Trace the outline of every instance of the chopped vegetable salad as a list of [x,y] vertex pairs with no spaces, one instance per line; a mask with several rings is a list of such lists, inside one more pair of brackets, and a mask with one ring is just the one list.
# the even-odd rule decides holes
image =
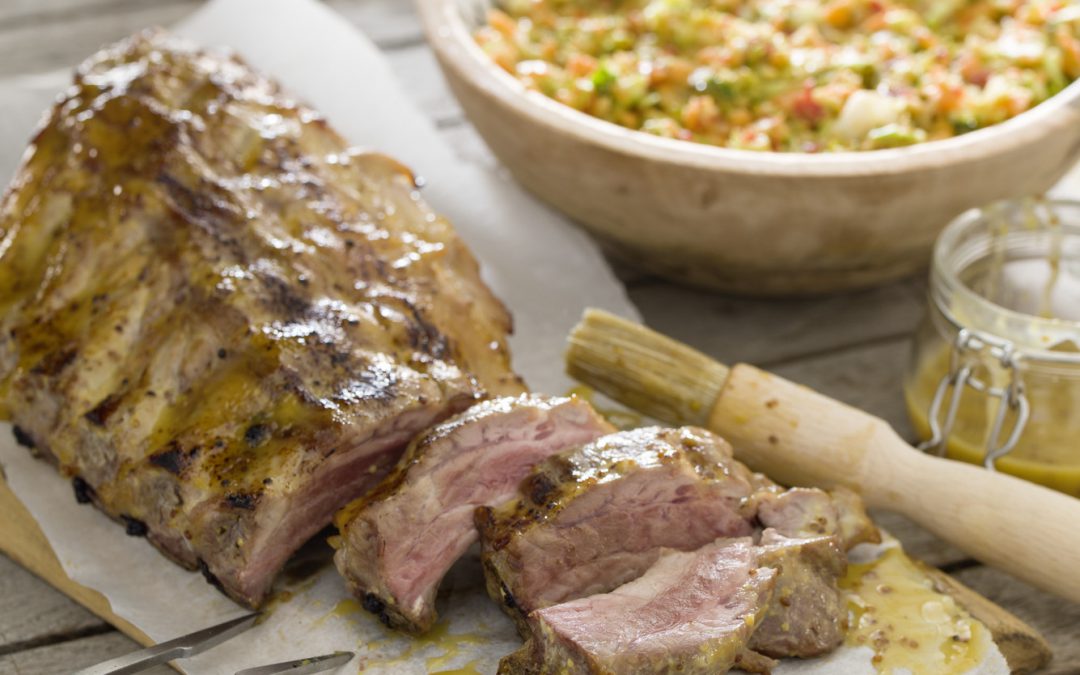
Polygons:
[[504,0],[475,35],[477,42],[496,63],[533,89],[576,109],[623,126],[661,136],[745,150],[811,152],[881,149],[951,137],[1005,121],[1049,98],[1080,76],[1080,3],[1075,0],[604,0]]

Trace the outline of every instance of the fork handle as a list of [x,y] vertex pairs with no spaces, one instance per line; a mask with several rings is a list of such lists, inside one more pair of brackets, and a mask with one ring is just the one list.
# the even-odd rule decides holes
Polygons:
[[844,486],[861,494],[868,506],[899,512],[979,560],[999,568],[1046,591],[1080,603],[1080,539],[1075,528],[1080,521],[1080,500],[1014,477],[956,461],[929,456],[906,444],[885,421],[749,365],[734,366],[709,418],[708,426],[731,441],[741,462],[788,485]]

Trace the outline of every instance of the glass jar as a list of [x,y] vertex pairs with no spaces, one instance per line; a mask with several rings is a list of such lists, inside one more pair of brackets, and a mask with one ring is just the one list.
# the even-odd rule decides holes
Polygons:
[[1004,471],[1080,498],[1080,201],[1027,200],[1005,202],[963,214],[944,230],[935,247],[930,286],[930,308],[916,336],[912,359],[905,380],[906,403],[916,430],[924,440],[921,449]]

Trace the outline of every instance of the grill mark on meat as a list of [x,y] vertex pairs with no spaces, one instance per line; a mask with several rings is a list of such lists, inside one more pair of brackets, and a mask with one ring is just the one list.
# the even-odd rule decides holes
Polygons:
[[78,353],[75,348],[69,348],[49,353],[30,369],[31,374],[52,377],[57,375],[74,362]]
[[313,318],[311,302],[287,281],[275,275],[269,274],[260,274],[260,279],[265,285],[270,294],[269,304],[279,310],[286,321],[300,323],[309,318]]
[[95,496],[95,491],[85,480],[80,477],[76,476],[72,478],[72,485],[75,498],[77,503],[82,504],[91,503]]
[[259,423],[248,427],[244,433],[244,440],[250,447],[254,448],[259,446],[266,442],[271,437],[271,431],[268,425]]
[[450,343],[448,338],[434,325],[425,319],[423,314],[412,301],[402,298],[402,302],[408,309],[412,317],[413,321],[407,324],[409,343],[415,349],[439,359],[445,358],[450,352]]
[[254,509],[261,495],[249,493],[230,493],[226,495],[226,500],[229,506],[237,509],[250,510]]
[[388,627],[393,627],[393,623],[391,617],[387,612],[385,603],[376,595],[372,593],[365,593],[362,597],[362,607],[367,611],[375,615],[381,623]]
[[504,583],[500,583],[502,603],[503,606],[512,611],[517,609],[518,607],[517,603],[512,593]]
[[163,450],[150,456],[149,460],[151,465],[159,467],[176,476],[180,476],[194,461],[199,451],[199,447],[194,447],[186,451],[174,440]]
[[197,225],[230,253],[233,258],[246,261],[246,252],[241,242],[234,236],[226,233],[226,228],[220,215],[223,202],[210,198],[209,194],[191,189],[176,177],[165,171],[161,171],[156,177],[156,181],[166,197],[165,204],[173,210],[176,215],[185,222]]
[[197,563],[197,568],[209,584],[223,592],[226,590],[221,582],[215,574],[210,569],[207,563],[202,558],[198,558]]
[[14,438],[17,444],[28,449],[32,450],[36,448],[36,446],[31,436],[18,425],[13,425],[12,430]]
[[126,515],[121,515],[121,518],[125,526],[125,531],[128,536],[139,537],[145,537],[148,532],[148,528],[145,522]]
[[525,491],[532,503],[539,505],[545,505],[549,508],[555,508],[555,502],[549,503],[549,498],[553,496],[557,487],[556,483],[546,474],[536,474],[526,479],[525,486]]
[[85,419],[92,424],[99,427],[105,426],[109,419],[116,411],[120,405],[123,399],[122,394],[115,393],[109,395],[84,415]]

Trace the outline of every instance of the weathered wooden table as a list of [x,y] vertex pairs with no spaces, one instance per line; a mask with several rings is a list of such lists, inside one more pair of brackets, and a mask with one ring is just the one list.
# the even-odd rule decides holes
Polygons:
[[[744,361],[757,364],[884,418],[910,437],[901,394],[901,379],[909,348],[909,336],[923,312],[925,287],[920,278],[870,291],[807,301],[764,302],[728,298],[687,290],[620,268],[620,276],[649,324],[726,362]],[[103,44],[149,25],[169,25],[197,8],[201,0],[0,0],[0,78],[73,66]],[[63,673],[136,648],[132,641],[8,559],[0,555],[0,674]],[[410,92],[465,161],[494,164],[493,158],[465,119],[444,84],[409,0],[331,0],[330,4],[371,36],[386,52]],[[910,552],[945,570],[1041,630],[1054,647],[1056,659],[1045,673],[1080,674],[1080,606],[1050,596],[970,559],[917,526],[889,514],[876,514],[882,524],[899,537]],[[161,667],[151,673],[173,672]]]

